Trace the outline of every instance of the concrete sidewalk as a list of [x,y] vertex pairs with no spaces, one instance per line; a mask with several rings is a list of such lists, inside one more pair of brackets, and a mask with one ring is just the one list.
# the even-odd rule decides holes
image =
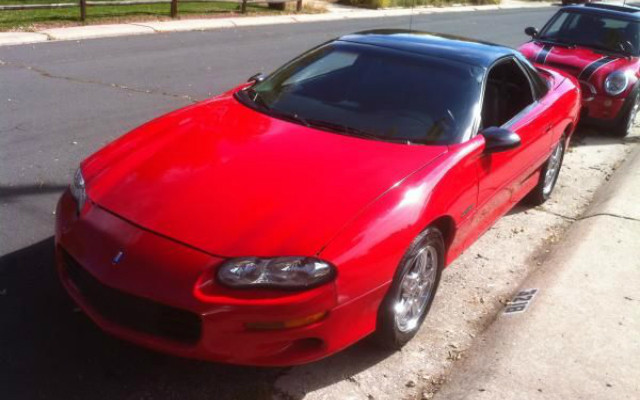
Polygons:
[[513,1],[508,1],[501,5],[491,5],[469,6],[458,5],[445,7],[418,7],[414,9],[402,8],[373,10],[352,8],[333,9],[326,13],[306,14],[272,15],[249,17],[215,18],[205,19],[181,19],[166,21],[155,21],[102,25],[89,25],[46,29],[35,32],[0,32],[0,46],[38,43],[42,42],[66,40],[79,40],[110,37],[125,36],[171,32],[200,31],[249,26],[284,24],[370,18],[394,17],[440,13],[483,11],[493,10],[549,7],[553,3],[542,1],[529,2]]
[[526,280],[521,290],[537,288],[538,292],[526,312],[511,315],[501,314],[476,342],[467,355],[454,369],[448,380],[433,399],[617,399],[640,399],[640,148],[637,147],[609,184],[601,188],[588,213],[573,225],[566,238],[551,254],[542,267]]

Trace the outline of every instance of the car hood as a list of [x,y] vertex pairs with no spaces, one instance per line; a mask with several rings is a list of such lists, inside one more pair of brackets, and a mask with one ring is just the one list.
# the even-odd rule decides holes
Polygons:
[[241,104],[230,93],[217,98],[174,112],[142,126],[119,139],[85,161],[82,166],[90,199],[103,208],[146,229],[219,256],[230,257],[249,255],[263,256],[316,254],[346,224],[361,210],[402,179],[447,151],[447,146],[408,145],[361,139],[312,129],[261,114]]
[[519,50],[531,61],[537,63],[560,69],[572,75],[580,80],[595,83],[600,81],[602,77],[607,75],[611,72],[628,66],[631,67],[637,64],[637,58],[628,58],[612,56],[596,52],[588,48],[583,47],[567,48],[568,47],[545,45],[534,41],[522,45]]

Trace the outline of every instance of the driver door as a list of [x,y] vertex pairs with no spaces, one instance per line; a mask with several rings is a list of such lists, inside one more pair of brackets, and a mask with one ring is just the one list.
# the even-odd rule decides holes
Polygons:
[[489,70],[485,87],[482,109],[482,128],[499,127],[507,129],[518,134],[521,140],[520,146],[506,151],[491,153],[484,152],[478,161],[478,207],[475,214],[474,223],[478,236],[488,229],[497,219],[509,211],[528,178],[533,176],[549,152],[552,126],[547,122],[547,106],[537,98],[528,74],[513,56],[497,61]]

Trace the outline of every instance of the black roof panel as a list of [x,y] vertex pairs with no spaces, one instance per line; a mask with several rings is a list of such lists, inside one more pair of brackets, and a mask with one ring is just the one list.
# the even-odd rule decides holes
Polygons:
[[609,16],[627,20],[640,20],[640,8],[629,6],[625,6],[613,4],[593,3],[588,4],[562,7],[560,11],[568,11],[588,13],[605,16]]
[[433,33],[407,30],[370,30],[346,35],[339,38],[338,40],[363,44],[373,45],[452,60],[478,66],[487,67],[494,63],[498,58],[517,53],[513,49],[491,43],[453,36]]

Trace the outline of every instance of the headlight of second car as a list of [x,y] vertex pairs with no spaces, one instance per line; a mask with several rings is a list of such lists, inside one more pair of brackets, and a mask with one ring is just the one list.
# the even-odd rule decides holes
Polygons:
[[236,288],[251,288],[256,287],[288,289],[307,289],[327,282],[335,278],[335,268],[329,263],[313,257],[286,257],[268,258],[245,257],[232,259],[224,263],[218,270],[217,275],[219,282],[226,286]]
[[606,93],[613,96],[618,95],[625,91],[629,83],[629,79],[625,71],[617,71],[608,75],[604,83],[604,88]]
[[78,213],[82,210],[87,199],[85,183],[82,173],[81,169],[79,167],[74,176],[74,178],[70,186],[71,196],[76,200]]

